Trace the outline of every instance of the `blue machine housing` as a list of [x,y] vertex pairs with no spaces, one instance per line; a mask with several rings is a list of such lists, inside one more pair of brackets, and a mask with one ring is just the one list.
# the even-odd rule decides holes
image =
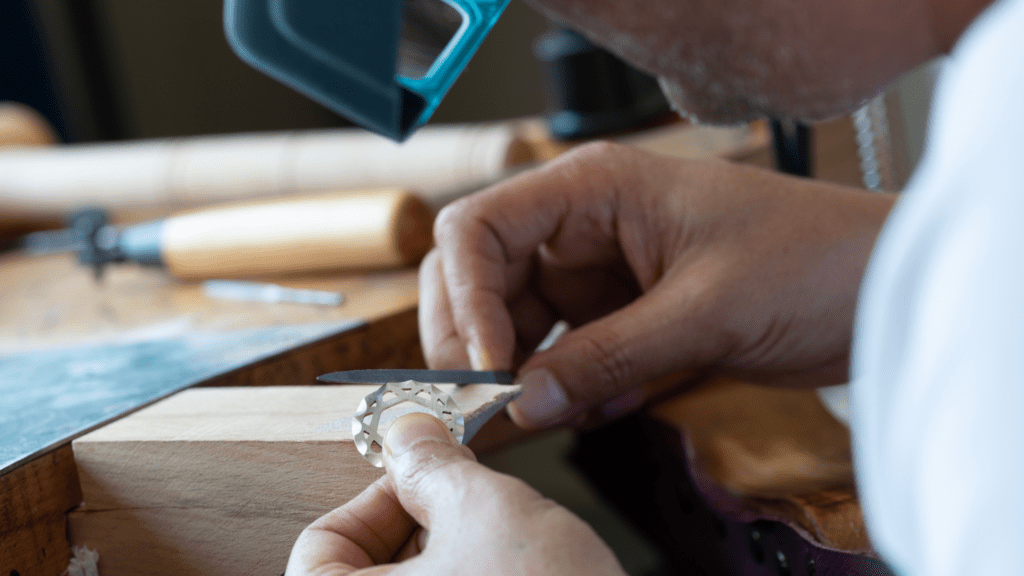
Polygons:
[[443,0],[462,14],[462,24],[430,69],[420,79],[398,76],[399,49],[402,41],[403,0],[225,0],[225,31],[230,45],[239,57],[257,69],[319,102],[363,127],[401,142],[428,120],[503,11],[510,0]]

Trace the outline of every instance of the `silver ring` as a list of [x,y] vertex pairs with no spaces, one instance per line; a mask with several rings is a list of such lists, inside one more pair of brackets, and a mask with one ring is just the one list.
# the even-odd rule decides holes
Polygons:
[[428,409],[448,427],[458,443],[462,444],[464,433],[464,415],[450,396],[433,384],[411,381],[387,383],[368,395],[360,402],[352,421],[352,432],[355,445],[361,455],[375,467],[382,467],[383,435],[379,430],[382,414],[387,410],[402,403],[411,402]]

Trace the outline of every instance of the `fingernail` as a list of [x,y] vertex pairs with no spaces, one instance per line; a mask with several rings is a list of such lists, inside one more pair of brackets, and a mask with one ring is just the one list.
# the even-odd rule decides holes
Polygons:
[[408,451],[412,446],[425,439],[430,439],[455,444],[454,439],[445,425],[436,417],[423,413],[411,413],[396,420],[388,429],[384,439],[385,450],[393,456],[398,456]]
[[518,383],[522,385],[523,392],[510,406],[513,418],[521,423],[533,426],[540,426],[557,421],[570,407],[568,398],[563,388],[551,372],[545,369],[537,369],[527,373],[520,378]]
[[486,371],[493,370],[493,364],[489,355],[485,350],[472,343],[467,345],[467,354],[469,358],[472,369],[479,371]]

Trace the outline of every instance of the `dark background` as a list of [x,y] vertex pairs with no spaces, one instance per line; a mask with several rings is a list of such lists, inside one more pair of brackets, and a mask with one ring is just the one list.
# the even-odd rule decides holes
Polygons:
[[[222,2],[214,0],[4,0],[6,17],[0,20],[0,99],[24,102],[45,113],[67,142],[179,136],[231,132],[312,128],[350,125],[346,120],[242,63],[229,49],[222,27]],[[543,113],[544,106],[539,67],[530,50],[534,39],[549,27],[540,15],[518,2],[513,1],[432,119],[432,123],[482,121]]]

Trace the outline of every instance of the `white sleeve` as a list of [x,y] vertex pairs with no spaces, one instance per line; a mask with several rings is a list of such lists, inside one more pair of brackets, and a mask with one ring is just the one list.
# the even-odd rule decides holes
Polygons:
[[858,487],[870,533],[877,548],[897,571],[906,576],[1024,574],[1019,550],[1024,546],[1024,0],[999,0],[976,21],[958,44],[939,87],[926,157],[882,233],[866,275],[858,310],[853,360],[852,420]]

